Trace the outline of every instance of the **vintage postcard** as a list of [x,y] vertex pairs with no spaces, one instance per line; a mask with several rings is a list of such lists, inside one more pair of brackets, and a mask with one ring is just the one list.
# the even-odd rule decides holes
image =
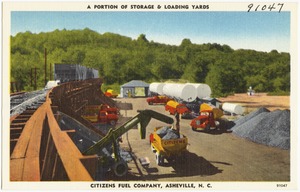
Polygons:
[[218,190],[299,191],[299,151],[298,108],[299,87],[298,1],[213,2],[197,1],[76,1],[55,2],[33,1],[18,2],[2,1],[2,29],[1,110],[2,190],[155,190],[184,190],[207,191]]

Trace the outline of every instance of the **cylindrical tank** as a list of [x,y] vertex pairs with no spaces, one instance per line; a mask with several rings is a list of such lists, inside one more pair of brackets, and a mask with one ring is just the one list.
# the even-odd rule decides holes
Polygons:
[[169,97],[173,97],[172,91],[170,90],[175,89],[173,88],[177,85],[176,84],[170,83],[166,83],[163,88],[163,95],[167,95]]
[[163,94],[163,88],[165,84],[166,83],[153,82],[155,83],[151,83],[149,86],[150,93],[151,92],[153,92],[158,94],[161,95]]
[[240,105],[232,103],[223,103],[222,108],[223,110],[228,112],[233,113],[240,115],[244,113],[244,108]]
[[186,83],[195,87],[197,91],[197,97],[200,99],[207,97],[210,97],[211,93],[211,88],[208,86],[210,85],[198,83]]
[[187,102],[191,102],[195,100],[197,96],[197,92],[195,87],[191,85],[185,84],[179,84],[167,83],[169,84],[165,84],[163,88],[163,94],[168,96],[177,98]]

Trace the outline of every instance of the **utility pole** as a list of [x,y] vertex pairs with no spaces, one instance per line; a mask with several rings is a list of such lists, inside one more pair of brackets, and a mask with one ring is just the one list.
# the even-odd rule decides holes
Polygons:
[[45,67],[44,65],[45,69],[45,86],[47,83],[47,49],[45,48],[44,52],[45,62]]
[[36,91],[37,87],[37,82],[36,84],[37,76],[37,68],[34,68],[34,78],[35,76],[34,81],[34,88]]
[[50,62],[50,66],[49,77],[49,81],[52,80],[52,64]]
[[31,74],[30,72],[31,82],[31,86],[33,86],[33,78],[32,69],[34,68],[31,68]]
[[34,70],[34,90],[38,89],[37,88],[37,82],[36,84],[37,78],[37,69],[39,68],[35,67],[33,68],[31,68],[31,86],[32,84],[32,70]]

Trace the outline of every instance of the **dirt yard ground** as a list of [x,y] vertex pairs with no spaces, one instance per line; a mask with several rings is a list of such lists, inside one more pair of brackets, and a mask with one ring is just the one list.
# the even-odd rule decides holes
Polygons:
[[223,98],[218,98],[219,100],[223,102],[227,102],[239,104],[244,107],[245,111],[246,114],[251,112],[258,108],[263,107],[267,108],[271,111],[278,109],[290,109],[290,96],[269,96],[268,97],[266,93],[258,93],[252,96],[246,95],[248,94],[244,94],[240,93],[242,94],[237,94]]
[[[214,132],[208,133],[191,131],[190,120],[182,119],[180,122],[181,132],[188,137],[188,151],[186,154],[184,163],[167,163],[162,166],[156,165],[155,154],[151,152],[149,141],[149,136],[154,127],[166,125],[164,123],[156,120],[151,120],[146,131],[146,139],[142,140],[137,129],[132,129],[123,135],[123,139],[122,148],[132,151],[133,161],[129,162],[129,174],[124,178],[107,178],[115,180],[140,181],[216,181],[275,181],[274,185],[279,182],[287,182],[291,180],[290,170],[290,151],[258,144],[239,137],[229,132]],[[226,98],[218,98],[222,101],[238,103],[246,107],[249,112],[259,107],[265,107],[271,110],[280,109],[289,109],[289,97],[283,96],[278,97],[274,96],[269,97],[264,94],[249,96],[245,94],[237,94]],[[130,103],[134,106],[132,110],[120,110],[124,118],[120,120],[119,124],[126,121],[126,118],[132,117],[137,114],[137,110],[144,109],[150,109],[166,115],[170,115],[164,109],[164,105],[157,105],[149,106],[144,98],[124,98],[122,99],[117,99],[117,102],[126,103]],[[150,161],[149,167],[142,167],[138,159],[148,157]]]

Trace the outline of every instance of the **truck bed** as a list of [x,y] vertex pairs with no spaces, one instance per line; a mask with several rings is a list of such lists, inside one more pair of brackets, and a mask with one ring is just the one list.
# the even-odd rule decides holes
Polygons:
[[188,143],[188,141],[187,137],[181,134],[179,138],[164,139],[164,137],[163,136],[158,134],[156,131],[164,127],[157,127],[159,128],[155,128],[155,130],[153,133],[153,140],[151,141],[153,148],[161,154],[165,156],[169,156],[178,155],[182,152],[185,151]]

